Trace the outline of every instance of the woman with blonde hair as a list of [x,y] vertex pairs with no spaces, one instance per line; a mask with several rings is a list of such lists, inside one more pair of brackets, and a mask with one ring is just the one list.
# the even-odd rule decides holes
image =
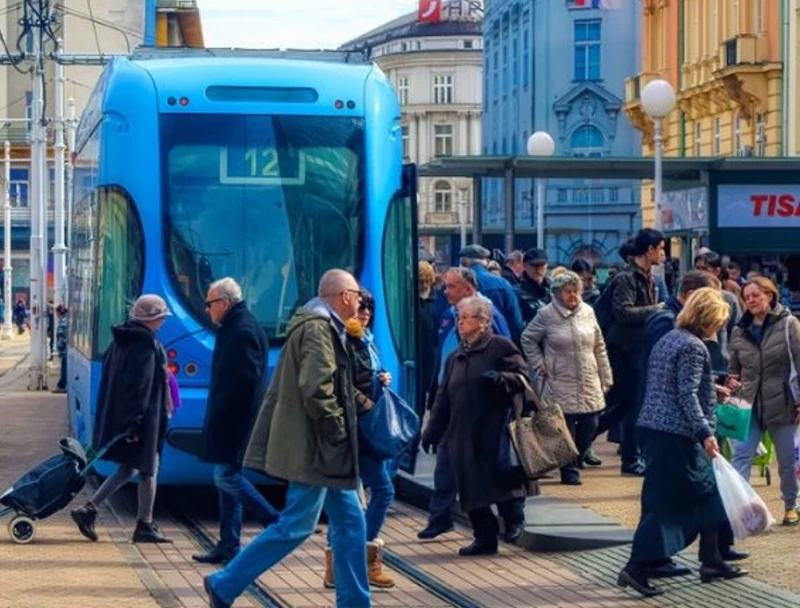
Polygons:
[[701,582],[745,576],[746,571],[729,565],[723,560],[719,545],[719,533],[728,520],[717,488],[711,460],[719,455],[719,448],[714,434],[716,397],[709,353],[703,341],[713,338],[729,319],[729,307],[718,290],[706,287],[697,290],[689,298],[677,318],[676,328],[668,333],[655,345],[649,359],[645,397],[637,422],[637,430],[645,461],[645,470],[641,501],[641,518],[635,534],[629,562],[619,575],[618,585],[631,586],[643,595],[652,596],[663,593],[648,582],[648,570],[655,564],[662,563],[689,546],[699,533],[700,537],[699,557]]
[[745,479],[749,479],[753,460],[764,432],[768,431],[773,441],[779,466],[781,492],[785,508],[784,525],[797,525],[800,521],[797,505],[798,483],[795,471],[794,440],[800,418],[800,404],[789,385],[792,368],[800,369],[800,325],[792,313],[779,303],[779,292],[774,283],[764,276],[749,279],[741,290],[747,311],[732,332],[727,382],[730,389],[752,404],[751,426],[748,438],[743,442],[734,441],[733,465]]

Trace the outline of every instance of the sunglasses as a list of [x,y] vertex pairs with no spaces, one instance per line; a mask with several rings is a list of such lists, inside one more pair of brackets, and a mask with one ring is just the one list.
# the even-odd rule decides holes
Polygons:
[[205,303],[206,310],[207,309],[211,309],[212,305],[216,303],[224,300],[224,298],[216,298],[218,299],[208,300]]

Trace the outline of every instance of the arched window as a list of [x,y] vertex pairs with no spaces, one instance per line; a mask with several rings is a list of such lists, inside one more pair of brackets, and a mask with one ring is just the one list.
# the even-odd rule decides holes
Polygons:
[[453,206],[452,189],[450,183],[444,180],[439,180],[434,183],[434,192],[435,212],[452,212]]
[[601,157],[604,146],[604,138],[600,131],[594,126],[587,125],[579,128],[571,135],[570,144],[573,156],[588,157]]

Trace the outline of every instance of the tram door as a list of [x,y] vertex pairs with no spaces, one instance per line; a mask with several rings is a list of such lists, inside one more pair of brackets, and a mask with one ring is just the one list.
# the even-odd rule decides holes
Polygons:
[[[424,387],[419,378],[419,346],[420,342],[419,303],[417,217],[417,186],[416,165],[403,165],[401,188],[396,192],[389,209],[384,238],[383,269],[385,296],[391,319],[393,339],[402,367],[402,374],[396,390],[419,414],[421,420],[424,413]],[[419,438],[402,456],[399,463],[399,467],[413,474],[416,461]]]

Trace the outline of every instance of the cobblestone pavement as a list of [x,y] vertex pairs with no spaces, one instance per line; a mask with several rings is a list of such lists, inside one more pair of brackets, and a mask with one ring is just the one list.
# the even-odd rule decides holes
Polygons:
[[[619,457],[615,455],[616,445],[603,442],[595,444],[595,450],[603,461],[603,466],[595,468],[589,467],[583,471],[583,486],[565,486],[550,480],[543,482],[543,493],[561,498],[586,506],[599,513],[613,518],[625,525],[635,529],[638,521],[641,479],[633,477],[622,477],[619,472]],[[778,586],[795,593],[800,593],[800,564],[798,548],[800,544],[800,527],[789,528],[778,525],[766,534],[752,538],[738,544],[739,549],[751,553],[752,557],[745,563],[753,578],[768,584]],[[783,517],[783,506],[778,485],[777,462],[771,466],[772,485],[768,485],[755,468],[750,482],[769,506],[779,523]],[[693,550],[686,553],[696,554]]]

